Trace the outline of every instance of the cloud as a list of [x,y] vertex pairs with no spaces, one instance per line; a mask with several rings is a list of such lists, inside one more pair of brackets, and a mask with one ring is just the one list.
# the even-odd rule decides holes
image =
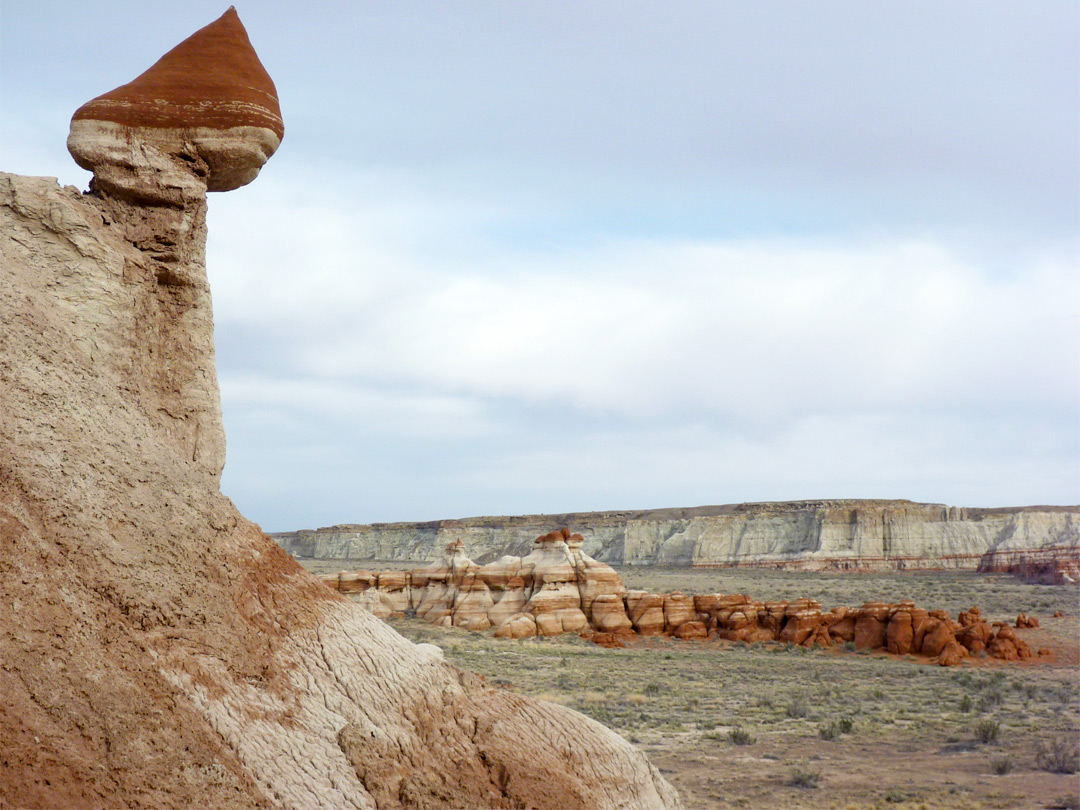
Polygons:
[[1079,283],[1072,246],[1046,241],[1005,257],[922,235],[854,240],[600,239],[583,246],[513,249],[487,238],[491,212],[485,205],[457,205],[391,174],[352,178],[347,195],[315,194],[277,179],[261,197],[212,205],[212,232],[230,234],[210,254],[224,403],[230,438],[229,491],[254,514],[273,515],[273,529],[332,522],[829,496],[903,497],[977,505],[1075,500],[1080,439],[1075,414],[1080,356]]
[[[995,408],[1069,408],[1078,396],[1077,379],[1063,370],[1077,365],[1080,328],[1074,303],[1080,295],[1080,283],[1068,255],[1031,253],[1006,273],[984,268],[949,245],[918,239],[869,240],[841,245],[825,241],[709,241],[624,240],[550,253],[501,252],[485,244],[470,252],[436,256],[425,249],[424,223],[443,216],[436,208],[387,222],[362,205],[354,213],[333,203],[309,208],[263,209],[259,217],[226,223],[230,246],[211,260],[219,324],[249,329],[272,322],[276,336],[269,339],[285,369],[321,380],[351,380],[430,390],[442,395],[549,402],[631,418],[733,418],[750,421],[845,408],[972,408],[990,401]],[[476,225],[460,214],[441,220],[467,230]],[[243,238],[255,220],[263,237]],[[240,253],[244,244],[258,245],[252,253]]]

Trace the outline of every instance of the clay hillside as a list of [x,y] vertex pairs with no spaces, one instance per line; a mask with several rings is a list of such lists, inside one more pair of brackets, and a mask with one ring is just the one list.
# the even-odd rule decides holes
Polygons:
[[448,543],[460,539],[469,557],[483,564],[507,555],[524,556],[530,552],[534,537],[568,524],[583,536],[585,553],[610,565],[711,566],[762,566],[816,570],[893,570],[933,568],[1011,571],[1057,581],[1080,574],[1080,506],[975,509],[897,500],[836,500],[775,503],[756,503],[676,509],[471,518],[418,523],[346,525],[276,534],[273,538],[294,556],[324,559],[437,560]]
[[74,116],[68,148],[95,176],[89,195],[47,179],[0,174],[0,770],[0,807],[263,808],[673,808],[680,800],[641,753],[603,726],[565,708],[514,696],[444,661],[438,648],[407,642],[377,618],[305,572],[218,492],[225,445],[214,362],[212,313],[204,262],[206,193],[251,182],[284,134],[273,83],[261,66],[232,8],[130,83],[86,104]]

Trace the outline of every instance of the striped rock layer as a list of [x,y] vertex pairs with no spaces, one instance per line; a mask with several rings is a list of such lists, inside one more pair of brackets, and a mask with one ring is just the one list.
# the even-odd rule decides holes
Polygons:
[[83,104],[72,117],[68,148],[78,165],[95,173],[95,182],[103,190],[130,196],[138,191],[152,201],[161,196],[160,181],[164,173],[167,185],[175,182],[169,161],[180,164],[210,191],[228,191],[251,182],[280,144],[284,131],[275,85],[261,63],[233,6],[221,17],[180,43],[134,80]]

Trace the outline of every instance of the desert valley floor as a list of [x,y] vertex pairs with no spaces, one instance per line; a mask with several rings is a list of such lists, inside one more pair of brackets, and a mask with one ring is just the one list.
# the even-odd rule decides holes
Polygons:
[[[687,808],[1021,808],[1080,807],[1080,774],[1059,772],[1075,768],[1080,738],[1080,594],[1076,586],[1028,585],[1011,576],[933,572],[852,575],[743,569],[691,569],[619,568],[626,586],[658,592],[743,593],[765,599],[817,598],[824,606],[912,598],[919,604],[954,614],[976,604],[994,621],[1012,621],[1021,610],[1040,618],[1041,628],[1022,631],[1025,641],[1053,652],[1051,660],[1005,664],[985,658],[953,669],[931,666],[910,658],[837,649],[815,650],[779,644],[748,645],[715,640],[700,642],[663,638],[640,639],[623,649],[603,649],[571,634],[549,639],[499,640],[486,633],[436,627],[418,619],[389,619],[393,627],[412,640],[438,644],[449,659],[503,688],[570,706],[604,723],[644,750],[679,792]],[[379,569],[416,567],[368,560],[299,560],[315,574],[357,568]]]

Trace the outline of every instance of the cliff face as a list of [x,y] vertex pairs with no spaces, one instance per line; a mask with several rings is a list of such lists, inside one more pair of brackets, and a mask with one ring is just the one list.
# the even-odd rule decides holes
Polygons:
[[342,526],[273,535],[279,544],[293,555],[302,557],[401,560],[434,559],[447,543],[460,538],[468,556],[484,564],[504,555],[524,556],[535,537],[565,523],[583,534],[586,554],[613,565],[707,566],[761,565],[824,570],[882,570],[932,568],[978,569],[1006,560],[1045,558],[1080,561],[1080,507],[1036,507],[1009,509],[973,509],[899,501],[857,501],[853,500],[732,505],[638,512],[610,512],[453,520],[433,522]]
[[[271,808],[534,807],[567,808],[676,807],[679,799],[642,754],[604,727],[563,707],[520,699],[444,662],[437,647],[410,644],[368,613],[304,572],[217,490],[225,446],[213,359],[212,316],[204,266],[205,176],[173,162],[166,176],[184,187],[179,197],[112,194],[83,195],[50,179],[0,174],[0,645],[1,805],[17,807]],[[143,169],[172,158],[121,139],[136,152],[113,167],[128,188],[150,185],[161,174]]]

